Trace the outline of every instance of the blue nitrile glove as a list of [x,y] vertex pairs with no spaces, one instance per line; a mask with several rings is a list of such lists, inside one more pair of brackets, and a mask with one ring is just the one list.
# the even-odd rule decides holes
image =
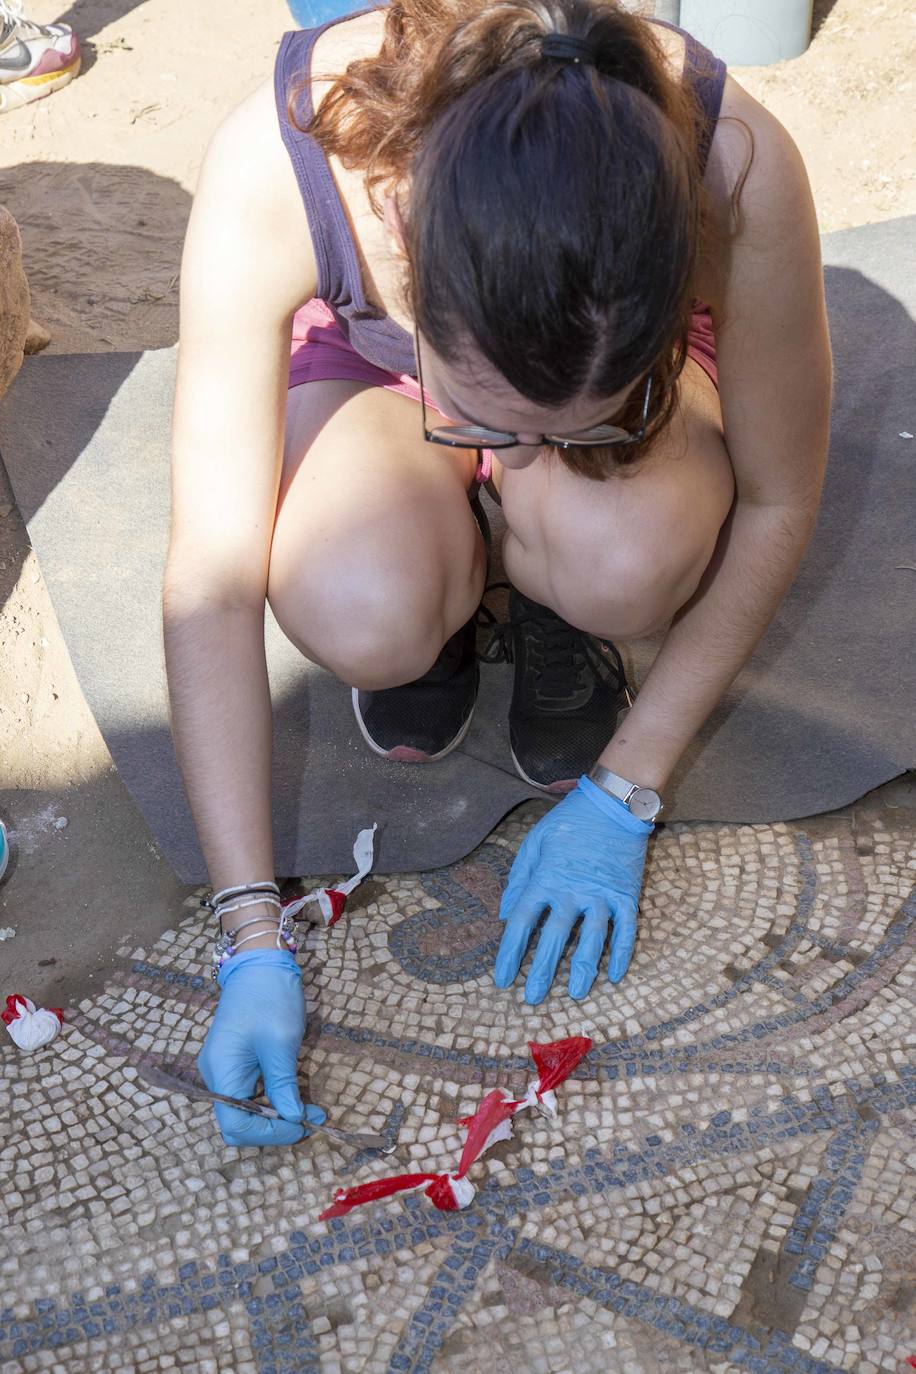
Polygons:
[[218,977],[221,993],[215,1016],[196,1063],[209,1090],[244,1099],[252,1098],[258,1077],[263,1077],[266,1094],[272,1106],[289,1120],[271,1120],[222,1104],[215,1104],[215,1114],[226,1143],[239,1146],[294,1144],[308,1133],[298,1122],[318,1124],[325,1120],[325,1111],[314,1105],[303,1106],[297,1084],[297,1056],[305,1031],[306,1019],[300,969],[289,951],[262,949],[236,954],[223,965]]
[[524,992],[528,1003],[539,1004],[548,992],[570,933],[581,915],[581,927],[570,969],[569,994],[577,1000],[586,997],[595,979],[609,927],[613,923],[608,979],[619,983],[629,966],[635,942],[638,901],[643,877],[648,838],[655,826],[634,816],[625,805],[582,776],[575,789],[540,820],[525,837],[510,872],[499,913],[506,926],[495,963],[494,978],[498,987],[507,987],[515,980],[532,932],[546,908],[551,912],[541,931]]

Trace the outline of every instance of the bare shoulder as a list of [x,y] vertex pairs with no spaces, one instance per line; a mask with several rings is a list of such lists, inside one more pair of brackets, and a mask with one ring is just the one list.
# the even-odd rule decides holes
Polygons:
[[282,141],[272,81],[264,82],[223,120],[212,136],[202,164],[185,246],[185,261],[204,284],[227,274],[237,284],[240,300],[250,284],[272,308],[287,313],[315,293],[316,269],[306,213],[290,158]]
[[820,275],[817,221],[806,171],[797,147],[785,127],[732,77],[727,76],[721,110],[709,154],[705,183],[721,233],[715,234],[708,252],[704,254],[697,284],[697,295],[723,307],[727,297],[733,297],[737,276],[759,283],[761,302],[768,292],[767,276],[783,264],[794,264],[795,271],[808,276]]
[[716,201],[724,206],[740,187],[738,226],[722,253],[717,278],[722,290],[712,300],[725,437],[741,500],[757,504],[799,509],[816,500],[826,455],[831,388],[831,362],[817,217],[803,160],[790,134],[781,123],[733,79],[729,77],[710,156],[707,185]]
[[784,126],[732,77],[727,76],[721,110],[711,147],[706,176],[706,184],[715,201],[726,206],[740,186],[741,228],[738,239],[752,240],[768,234],[778,225],[790,232],[792,222],[810,203],[810,189],[802,158],[794,141]]
[[199,190],[211,179],[219,178],[221,191],[230,192],[235,203],[255,213],[273,218],[302,217],[304,212],[294,171],[282,139],[272,79],[263,83],[230,112],[213,134],[205,156]]
[[342,74],[351,62],[376,56],[381,47],[385,23],[385,10],[373,10],[333,25],[318,38],[313,49],[311,65],[313,107],[317,109],[336,78]]
[[[758,198],[769,199],[774,194],[798,195],[802,191],[803,167],[795,145],[785,128],[728,73],[725,80],[721,108],[708,159],[705,182],[714,199],[725,208],[744,178],[749,202]],[[653,24],[653,34],[662,47],[672,79],[683,81],[686,55],[686,38],[682,31]]]

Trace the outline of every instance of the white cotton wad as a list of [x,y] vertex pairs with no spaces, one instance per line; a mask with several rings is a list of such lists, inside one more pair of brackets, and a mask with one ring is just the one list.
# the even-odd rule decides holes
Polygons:
[[371,871],[374,858],[374,837],[378,826],[375,822],[370,828],[363,829],[358,833],[353,850],[357,871],[352,877],[329,888],[317,889],[282,904],[283,914],[295,919],[309,902],[316,902],[327,927],[333,926],[341,917],[345,908],[347,898]]
[[374,838],[378,825],[376,821],[371,828],[361,830],[358,834],[353,849],[354,860],[357,866],[357,873],[348,880],[338,885],[337,889],[348,896],[370,872],[374,859]]
[[53,1041],[61,1029],[63,1014],[60,1009],[37,1008],[31,1000],[19,994],[7,996],[5,1010],[0,1014],[14,1043],[22,1050],[29,1052],[39,1049]]
[[521,1101],[521,1107],[534,1109],[544,1116],[554,1118],[558,1115],[558,1105],[555,1093],[551,1089],[539,1094],[539,1082],[536,1080],[529,1084],[524,1097]]
[[458,1178],[449,1174],[448,1181],[453,1193],[457,1209],[464,1209],[473,1201],[476,1191],[474,1186],[467,1177]]
[[511,1118],[507,1118],[496,1126],[487,1136],[480,1150],[478,1157],[480,1157],[495,1144],[512,1139],[513,1135],[513,1126]]

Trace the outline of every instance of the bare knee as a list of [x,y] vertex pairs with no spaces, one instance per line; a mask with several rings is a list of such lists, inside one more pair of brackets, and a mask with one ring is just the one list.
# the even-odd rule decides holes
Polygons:
[[370,390],[347,400],[287,475],[273,530],[267,597],[280,628],[302,653],[352,685],[371,691],[415,680],[432,666],[445,640],[473,614],[482,590],[485,562],[483,543],[467,499],[465,468],[449,457],[433,461],[417,436],[414,412],[402,398]]
[[422,588],[382,575],[367,579],[355,571],[339,568],[302,568],[294,581],[277,585],[272,578],[268,591],[269,604],[282,631],[306,657],[329,670],[347,684],[365,690],[376,690],[409,682],[423,675],[433,664],[448,634],[442,597],[431,587]]
[[585,555],[577,568],[554,565],[548,578],[531,577],[525,565],[516,566],[511,554],[511,545],[503,551],[506,568],[512,582],[526,595],[549,606],[567,622],[601,638],[622,642],[648,637],[663,627],[695,591],[703,572],[703,566],[684,571],[644,562],[645,548],[632,563],[623,556],[613,559],[603,557],[591,563]]
[[472,522],[464,558],[439,557],[419,539],[411,546],[385,541],[331,541],[325,546],[314,545],[294,563],[288,557],[272,559],[268,585],[268,601],[281,629],[305,656],[331,671],[349,685],[365,690],[378,690],[416,680],[431,668],[446,640],[473,615],[482,595],[486,561],[482,543]]
[[658,633],[695,594],[713,557],[727,508],[719,521],[684,530],[681,523],[668,527],[663,523],[653,530],[634,530],[612,547],[594,551],[589,577],[575,576],[565,559],[553,590],[559,615],[593,634],[616,641],[637,640]]
[[524,523],[517,534],[510,529],[502,550],[507,573],[521,591],[549,606],[570,623],[593,634],[616,641],[639,639],[658,632],[696,592],[713,555],[733,498],[731,466],[690,510],[672,493],[657,489],[649,501],[640,500],[634,488],[616,506],[603,491],[590,507],[582,504],[579,490],[575,502],[542,502],[536,520]]
[[559,614],[600,637],[620,642],[645,638],[661,630],[695,592],[713,551],[687,563],[660,557],[652,564],[652,549],[643,548],[621,549],[616,559],[607,560],[589,584],[585,592],[568,584],[558,586]]

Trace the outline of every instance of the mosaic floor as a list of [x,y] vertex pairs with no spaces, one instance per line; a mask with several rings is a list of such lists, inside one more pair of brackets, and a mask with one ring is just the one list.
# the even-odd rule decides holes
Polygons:
[[[916,906],[916,840],[909,811],[860,813],[777,826],[668,826],[653,841],[635,961],[618,989],[599,980],[590,1000],[575,1006],[558,987],[537,1010],[490,982],[499,890],[527,820],[516,812],[468,859],[444,871],[368,881],[339,925],[309,935],[306,978],[311,1023],[302,1060],[310,1095],[341,1125],[397,1137],[396,1156],[342,1154],[323,1139],[272,1153],[223,1147],[207,1106],[143,1089],[134,1066],[141,1055],[190,1075],[214,1005],[206,938],[195,910],[150,950],[124,948],[124,973],[101,995],[74,1008],[59,1040],[30,1058],[3,1044],[1,1094],[14,1108],[0,1148],[4,1224],[0,1279],[0,1367],[4,1373],[207,1374],[476,1374],[669,1373],[902,1371],[916,1347],[914,1328],[913,1069],[905,1064],[913,1027],[912,927]],[[558,1123],[530,1114],[473,1169],[478,1197],[466,1212],[437,1213],[420,1194],[392,1199],[324,1224],[315,1219],[336,1187],[399,1171],[446,1167],[460,1152],[457,1122],[495,1084],[522,1091],[531,1073],[525,1040],[589,1034],[596,1047],[561,1090]]]

